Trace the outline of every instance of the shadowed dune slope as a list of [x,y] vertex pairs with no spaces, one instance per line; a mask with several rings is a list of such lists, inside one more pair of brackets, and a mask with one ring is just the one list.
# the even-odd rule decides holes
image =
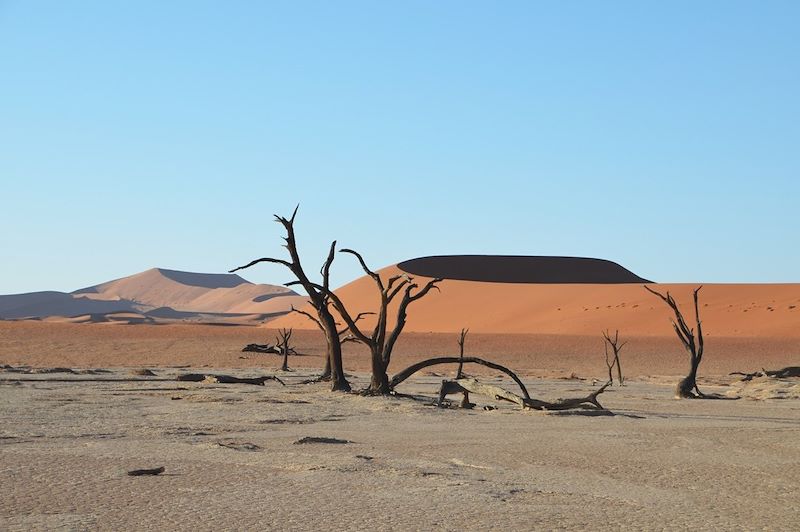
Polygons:
[[617,283],[648,283],[651,282],[634,274],[616,263],[602,259],[569,257],[541,256],[462,255],[421,257],[399,263],[397,267],[407,273],[431,278],[508,283],[545,283],[549,284],[566,283],[596,284]]
[[30,317],[65,316],[74,316],[84,314],[98,314],[116,312],[135,312],[139,309],[133,302],[124,300],[108,301],[77,298],[67,293],[53,291],[0,296],[0,319],[12,319]]
[[[433,291],[410,306],[406,331],[423,332],[455,332],[466,326],[473,332],[494,333],[522,333],[599,336],[601,330],[618,328],[624,336],[673,336],[670,311],[663,302],[645,290],[641,284],[547,284],[470,281],[447,279],[440,283],[440,292]],[[800,284],[708,284],[700,292],[701,316],[706,336],[745,337],[767,336],[800,338]],[[374,282],[369,277],[363,277],[336,290],[352,313],[375,310],[379,300]],[[691,296],[695,284],[654,284],[658,290],[671,292],[692,319]],[[271,327],[291,327],[311,329],[316,326],[300,315],[290,314],[269,323]],[[397,266],[391,266],[378,271],[384,279],[406,273]],[[421,284],[429,278],[417,274],[414,279]],[[372,325],[367,319],[362,322],[365,330]]]

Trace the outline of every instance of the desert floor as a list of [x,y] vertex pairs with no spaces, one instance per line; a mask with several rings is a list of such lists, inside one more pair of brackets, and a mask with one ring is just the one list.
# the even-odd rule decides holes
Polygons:
[[[0,530],[60,529],[358,529],[362,530],[499,529],[795,529],[800,515],[800,389],[796,379],[756,379],[745,384],[725,372],[797,365],[790,343],[711,339],[703,390],[742,399],[734,401],[679,401],[672,398],[674,379],[687,363],[670,338],[634,339],[622,357],[632,379],[625,387],[613,387],[599,398],[614,415],[520,411],[509,405],[475,397],[476,410],[438,409],[432,404],[442,377],[452,375],[452,367],[435,367],[399,387],[414,398],[372,398],[328,392],[325,384],[299,384],[315,372],[308,368],[282,375],[288,386],[269,381],[265,387],[177,382],[178,373],[204,371],[250,376],[274,373],[277,356],[240,353],[243,343],[267,340],[268,330],[240,327],[80,325],[0,322],[0,364],[111,369],[73,374],[0,372]],[[544,399],[586,395],[605,371],[597,339],[475,335],[467,350],[519,369],[534,397]],[[424,356],[455,352],[452,335],[409,335],[398,353],[395,369]],[[297,346],[311,355],[290,359],[295,367],[320,365],[315,333],[297,336]],[[364,355],[356,350],[347,353],[347,366],[355,387],[366,386]],[[294,444],[305,436],[339,438],[350,444]],[[129,477],[127,470],[165,466],[160,477]],[[132,368],[153,367],[156,377],[134,377]],[[513,390],[508,381],[485,371],[482,378]],[[574,373],[584,380],[562,378]]]
[[[0,364],[52,367],[81,367],[178,366],[270,369],[280,366],[276,356],[240,352],[247,343],[274,343],[276,331],[262,327],[164,324],[160,325],[91,324],[54,323],[31,321],[0,321]],[[602,379],[606,372],[601,335],[599,331],[593,336],[519,334],[487,334],[469,333],[465,354],[484,357],[508,366],[522,374],[543,377],[577,376]],[[800,364],[800,339],[792,337],[719,337],[708,335],[701,374],[715,376],[737,371],[749,372]],[[627,343],[622,353],[623,369],[628,376],[681,375],[688,370],[688,356],[666,323],[664,336],[620,337]],[[395,348],[391,369],[396,371],[426,357],[458,354],[457,334],[405,332]],[[292,357],[291,365],[297,367],[322,368],[325,350],[324,338],[318,330],[295,330],[292,343],[304,356]],[[347,343],[344,350],[346,371],[369,372],[368,352],[359,344]]]

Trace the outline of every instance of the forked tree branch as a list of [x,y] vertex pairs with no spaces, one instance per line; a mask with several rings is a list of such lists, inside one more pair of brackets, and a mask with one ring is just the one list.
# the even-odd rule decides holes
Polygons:
[[376,283],[381,291],[384,291],[384,286],[379,274],[376,273],[369,268],[366,263],[361,254],[354,250],[346,248],[339,251],[342,253],[346,253],[354,255],[357,259],[365,273],[373,279]]
[[290,312],[295,312],[302,315],[306,317],[315,323],[320,329],[324,331],[324,329],[320,321],[315,317],[311,314],[305,311],[296,308],[292,306]]

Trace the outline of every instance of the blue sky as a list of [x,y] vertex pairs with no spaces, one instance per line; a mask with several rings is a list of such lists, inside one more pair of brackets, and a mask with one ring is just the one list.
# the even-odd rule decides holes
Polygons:
[[[0,1],[0,294],[47,289],[70,290],[155,267],[218,273],[259,256],[281,254],[279,226],[270,220],[273,213],[288,213],[300,202],[297,230],[309,271],[317,271],[331,239],[360,250],[375,268],[417,256],[454,253],[550,254],[608,258],[647,278],[667,282],[800,282],[800,211],[800,41],[797,37],[799,2],[580,2],[426,2],[32,2]],[[343,284],[361,274],[351,257],[342,256],[334,266],[334,284]],[[291,280],[279,267],[266,267],[244,273],[249,280],[275,283]]]

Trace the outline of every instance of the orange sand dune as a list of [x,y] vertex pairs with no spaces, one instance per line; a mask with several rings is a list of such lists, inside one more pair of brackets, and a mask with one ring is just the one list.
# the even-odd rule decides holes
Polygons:
[[194,273],[154,268],[140,273],[69,293],[55,292],[41,292],[0,296],[0,319],[58,318],[81,322],[125,321],[125,314],[129,315],[128,323],[148,323],[167,320],[182,320],[206,322],[238,321],[248,323],[288,312],[292,306],[301,306],[307,299],[282,286],[251,283],[237,275]]
[[168,307],[177,311],[211,313],[265,314],[288,311],[292,304],[297,305],[302,303],[305,299],[284,286],[253,284],[237,275],[225,274],[202,274],[154,268],[140,273],[74,292],[76,296],[89,298],[95,300],[127,300],[149,308]]
[[[490,333],[522,333],[594,336],[604,329],[620,329],[621,334],[631,336],[671,336],[670,311],[663,302],[645,290],[641,284],[538,284],[466,281],[446,279],[440,283],[440,292],[431,292],[427,297],[411,305],[406,330],[417,332],[455,332],[466,326],[473,332]],[[800,338],[800,284],[707,284],[700,292],[701,315],[706,336],[737,337],[775,337]],[[373,280],[363,277],[336,290],[352,313],[374,310],[379,299]],[[670,291],[689,315],[692,289],[697,285],[683,284],[659,284],[652,286],[661,291]],[[270,322],[269,327],[315,328],[314,324],[299,315],[291,314]],[[378,271],[383,278],[404,274],[396,265]],[[415,276],[421,285],[428,277]]]

